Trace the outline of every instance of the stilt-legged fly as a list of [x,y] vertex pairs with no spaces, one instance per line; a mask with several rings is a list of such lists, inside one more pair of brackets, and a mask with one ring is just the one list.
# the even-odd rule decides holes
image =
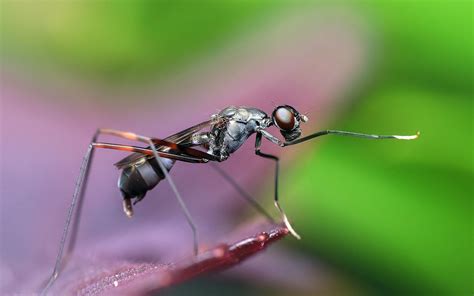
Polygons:
[[[210,120],[203,122],[165,138],[161,139],[139,135],[134,133],[109,129],[98,129],[94,135],[83,159],[78,179],[67,215],[53,272],[44,290],[43,294],[49,289],[59,275],[64,250],[75,208],[82,198],[83,186],[87,182],[87,178],[94,151],[97,148],[134,152],[114,165],[121,170],[118,186],[122,196],[124,213],[129,217],[133,217],[133,205],[142,200],[148,191],[152,189],[163,179],[167,179],[193,232],[194,244],[194,255],[198,252],[197,228],[186,206],[169,173],[175,162],[180,161],[195,163],[220,162],[224,161],[242,145],[252,134],[256,133],[255,150],[255,155],[274,161],[275,165],[274,203],[280,214],[285,225],[294,237],[300,238],[291,225],[279,203],[278,194],[278,182],[279,160],[277,156],[261,152],[262,137],[281,147],[298,144],[320,136],[332,134],[372,139],[389,139],[410,140],[418,138],[418,134],[409,136],[364,134],[337,130],[323,130],[301,138],[300,124],[306,122],[308,118],[289,105],[283,105],[275,108],[270,117],[261,110],[255,108],[241,107],[227,107],[217,114],[211,116]],[[223,170],[214,165],[212,165],[248,202],[269,219],[272,220],[271,216]],[[144,147],[98,142],[98,136],[104,134],[144,143],[149,146]],[[266,130],[272,126],[276,126],[285,139],[281,140]],[[195,149],[200,147],[208,151]]]

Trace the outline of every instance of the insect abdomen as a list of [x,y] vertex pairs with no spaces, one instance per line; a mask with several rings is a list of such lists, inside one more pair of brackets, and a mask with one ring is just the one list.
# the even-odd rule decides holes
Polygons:
[[[118,186],[124,198],[130,198],[128,199],[136,198],[140,200],[145,196],[146,192],[154,188],[165,177],[158,164],[155,159],[143,159],[143,160],[123,169],[118,181]],[[169,159],[161,158],[161,160],[168,171],[173,167],[174,161]]]

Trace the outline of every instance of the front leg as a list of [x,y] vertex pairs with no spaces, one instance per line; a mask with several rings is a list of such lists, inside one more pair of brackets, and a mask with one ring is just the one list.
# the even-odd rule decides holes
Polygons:
[[336,135],[349,136],[370,139],[388,139],[407,140],[411,140],[416,139],[420,136],[420,132],[418,132],[414,135],[403,136],[401,135],[385,135],[367,134],[352,132],[336,130],[323,130],[325,131],[320,131],[299,139],[283,143],[282,147],[292,145],[298,144],[312,139],[321,136],[332,134]]
[[[259,156],[268,159],[275,160],[275,172],[274,195],[274,203],[281,215],[284,223],[287,228],[290,232],[295,238],[300,239],[301,237],[296,232],[291,225],[284,211],[279,203],[278,196],[279,198],[278,191],[279,168],[279,158],[273,155],[264,153],[260,151],[262,135],[266,137],[264,133],[257,132],[256,136],[255,149],[255,153]],[[267,134],[271,136],[268,132]]]
[[[281,147],[285,147],[285,143],[265,130],[262,128],[260,127],[256,129],[257,135],[256,141],[261,142],[261,136],[263,136],[268,140],[273,143]],[[258,143],[258,145],[259,147],[261,143]],[[256,144],[256,150],[257,148],[257,142]]]
[[418,138],[420,134],[418,131],[415,135],[410,135],[406,136],[402,135],[385,135],[367,134],[352,132],[336,130],[329,130],[319,131],[307,136],[292,141],[288,141],[284,142],[279,139],[268,132],[261,128],[257,128],[257,133],[259,133],[271,142],[278,145],[278,146],[283,147],[298,144],[312,139],[318,137],[332,134],[336,135],[356,137],[360,138],[373,139],[386,139],[409,140],[413,140]]

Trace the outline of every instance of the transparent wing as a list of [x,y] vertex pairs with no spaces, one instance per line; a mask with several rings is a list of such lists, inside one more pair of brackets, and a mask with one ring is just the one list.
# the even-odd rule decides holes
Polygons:
[[216,122],[212,120],[208,120],[181,131],[166,138],[164,140],[175,143],[179,144],[185,142],[190,139],[193,134],[203,129],[204,128],[209,127],[214,124]]
[[[186,142],[191,138],[193,134],[203,129],[212,125],[217,121],[213,120],[208,120],[181,131],[175,134],[171,135],[164,139],[166,141],[178,144]],[[153,156],[149,156],[138,153],[133,153],[118,162],[114,164],[118,169],[124,168],[140,160],[145,157],[148,158],[153,158]],[[168,147],[162,146],[157,146],[157,151]],[[146,147],[147,150],[151,147]]]

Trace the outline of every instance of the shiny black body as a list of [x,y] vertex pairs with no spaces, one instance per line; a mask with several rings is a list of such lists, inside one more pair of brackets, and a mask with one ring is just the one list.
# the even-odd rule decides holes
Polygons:
[[[143,158],[143,160],[125,168],[122,171],[118,181],[118,186],[124,199],[128,198],[129,199],[136,198],[135,203],[141,201],[149,190],[153,189],[165,176],[157,162],[149,158]],[[169,171],[173,167],[174,161],[167,159],[163,159],[163,162]]]
[[[198,146],[208,150],[208,153],[218,157],[219,162],[227,159],[230,154],[238,150],[246,140],[260,128],[265,128],[273,124],[271,118],[263,111],[255,108],[239,107],[227,107],[217,114],[213,115],[207,126],[210,130],[204,131],[193,129],[183,135],[185,136],[176,142],[187,147]],[[124,199],[134,199],[134,204],[142,200],[148,191],[154,188],[165,176],[156,162],[153,157],[145,156],[141,154],[135,154],[136,157],[132,157],[132,161],[128,157],[116,164],[122,171],[118,182],[118,186]],[[162,161],[168,171],[172,168],[175,162],[169,159],[163,158]],[[199,128],[206,127],[205,125],[199,125]],[[169,151],[168,147],[162,149]]]

